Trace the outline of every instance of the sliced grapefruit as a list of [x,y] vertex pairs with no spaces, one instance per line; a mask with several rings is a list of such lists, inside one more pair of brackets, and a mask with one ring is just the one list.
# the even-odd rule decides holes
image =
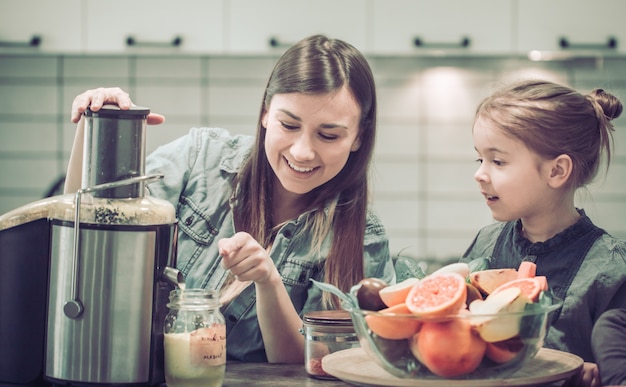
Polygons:
[[406,339],[412,337],[419,329],[421,323],[417,318],[413,317],[405,304],[403,303],[381,310],[377,313],[365,314],[365,320],[370,330],[382,338],[394,340]]
[[514,280],[518,278],[517,270],[512,268],[505,268],[501,269],[490,269],[472,272],[469,276],[470,280],[470,283],[486,295],[492,293],[496,288],[505,283]]
[[418,278],[407,278],[407,279],[399,283],[382,288],[379,292],[379,296],[386,305],[388,307],[394,306],[405,302],[407,296],[409,292],[414,285],[420,281]]
[[405,302],[407,307],[411,313],[423,316],[433,317],[459,313],[458,312],[465,307],[467,288],[465,282],[465,278],[456,272],[449,272],[425,277],[412,287],[407,296]]
[[530,278],[535,277],[536,273],[536,265],[534,262],[528,261],[522,261],[519,266],[517,270],[518,274],[518,278]]
[[520,278],[503,284],[497,288],[493,292],[494,294],[503,290],[511,288],[519,288],[522,294],[527,298],[529,302],[537,302],[541,292],[548,289],[547,280],[545,276],[536,276],[529,278]]

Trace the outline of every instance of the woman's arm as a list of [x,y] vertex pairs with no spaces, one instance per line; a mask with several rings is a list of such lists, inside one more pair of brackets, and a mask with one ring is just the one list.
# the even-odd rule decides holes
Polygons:
[[272,363],[302,363],[304,359],[304,338],[299,331],[302,326],[302,321],[297,312],[282,281],[280,274],[265,249],[261,246],[247,233],[239,232],[232,237],[222,239],[218,242],[220,249],[220,254],[223,258],[222,265],[234,274],[239,281],[253,281],[256,288],[256,306],[259,325],[262,335],[268,361]]

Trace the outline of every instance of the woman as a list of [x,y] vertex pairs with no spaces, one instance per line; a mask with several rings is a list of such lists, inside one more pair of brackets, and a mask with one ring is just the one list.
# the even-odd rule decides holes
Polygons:
[[484,100],[478,107],[473,127],[474,144],[480,165],[474,176],[496,222],[482,228],[462,259],[467,262],[479,257],[490,257],[491,268],[517,268],[523,260],[536,262],[536,274],[546,276],[550,287],[563,301],[562,309],[554,313],[544,346],[576,354],[586,361],[584,373],[570,384],[597,386],[598,378],[591,343],[592,327],[604,310],[626,306],[626,242],[613,237],[593,224],[584,211],[575,207],[575,192],[592,181],[598,172],[603,155],[610,162],[613,128],[610,121],[621,114],[622,104],[615,96],[600,89],[584,95],[570,88],[542,80],[529,80],[505,87]]
[[[260,111],[256,137],[232,136],[223,129],[194,128],[185,136],[159,148],[146,159],[146,172],[164,174],[163,181],[149,185],[150,194],[170,201],[176,208],[179,221],[178,267],[185,274],[187,287],[220,289],[227,326],[227,353],[229,358],[246,361],[303,362],[304,340],[300,332],[302,315],[307,311],[339,307],[338,300],[312,286],[311,278],[333,284],[345,291],[364,277],[378,277],[394,282],[393,266],[383,225],[368,209],[368,168],[372,157],[376,125],[376,93],[371,69],[360,52],[347,43],[317,35],[304,39],[286,51],[276,64],[268,82]],[[104,103],[115,103],[124,109],[133,104],[126,93],[115,88],[90,90],[76,97],[72,109],[72,121],[79,123],[67,177],[66,192],[78,190],[83,126],[82,114],[88,106],[97,111]],[[163,116],[152,114],[147,118],[150,124],[163,123]]]

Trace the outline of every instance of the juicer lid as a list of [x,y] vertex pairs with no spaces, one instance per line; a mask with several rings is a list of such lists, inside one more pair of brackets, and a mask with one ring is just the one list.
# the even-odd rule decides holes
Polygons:
[[150,109],[146,107],[136,106],[131,106],[129,109],[125,110],[120,109],[119,106],[112,104],[105,104],[97,111],[92,111],[89,106],[84,112],[85,116],[90,117],[121,118],[128,118],[130,119],[142,117],[146,117],[150,113]]

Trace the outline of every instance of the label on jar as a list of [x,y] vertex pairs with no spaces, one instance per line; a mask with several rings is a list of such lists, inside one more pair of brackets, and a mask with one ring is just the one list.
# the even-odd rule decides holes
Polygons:
[[226,327],[222,324],[215,324],[210,327],[197,329],[190,334],[190,361],[193,366],[212,366],[221,365],[226,363]]

